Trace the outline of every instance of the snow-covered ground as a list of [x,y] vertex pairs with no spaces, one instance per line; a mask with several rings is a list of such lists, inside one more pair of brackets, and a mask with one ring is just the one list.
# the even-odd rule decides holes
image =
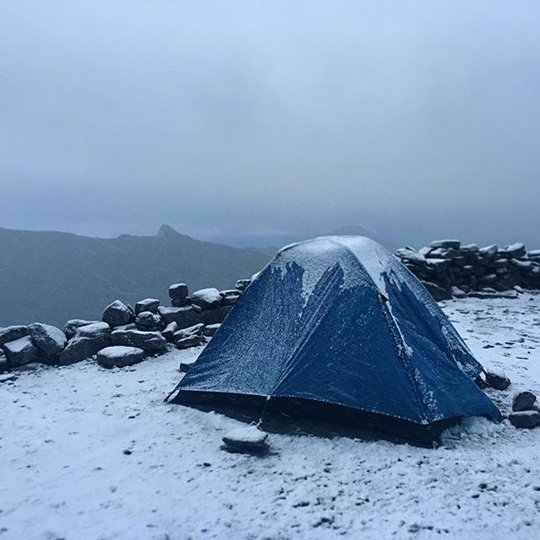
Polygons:
[[[363,441],[344,438],[328,439],[306,436],[270,435],[273,453],[263,458],[226,453],[219,449],[223,434],[241,424],[223,416],[163,403],[163,398],[179,380],[178,364],[200,351],[179,351],[127,368],[107,371],[90,361],[67,367],[20,373],[15,381],[0,383],[0,540],[194,539],[199,538],[238,539],[421,538],[540,539],[540,430],[516,430],[506,421],[498,426],[477,418],[446,434],[444,446],[431,450],[382,441]],[[491,394],[505,413],[515,392],[526,388],[540,394],[540,297],[526,294],[515,300],[464,300],[447,302],[444,308],[479,360],[487,367],[503,370],[514,381],[508,391]]]

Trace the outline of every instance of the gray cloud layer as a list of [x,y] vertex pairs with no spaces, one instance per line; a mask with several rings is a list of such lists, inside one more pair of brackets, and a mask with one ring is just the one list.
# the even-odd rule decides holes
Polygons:
[[482,241],[521,238],[540,246],[540,156],[540,4],[536,1],[512,3],[501,1],[374,1],[224,2],[4,0],[0,4],[0,226],[57,229],[101,235],[153,232],[162,222],[199,237],[269,242],[277,237],[318,234],[348,223],[363,223],[397,242],[420,242],[435,236],[461,236]]

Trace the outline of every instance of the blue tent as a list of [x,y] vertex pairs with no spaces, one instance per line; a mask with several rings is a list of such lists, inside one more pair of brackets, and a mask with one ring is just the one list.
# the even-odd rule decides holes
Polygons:
[[368,238],[352,236],[320,237],[283,248],[251,284],[194,365],[177,387],[175,402],[187,404],[207,404],[219,410],[231,405],[250,406],[268,414],[272,411],[354,423],[397,432],[409,438],[425,438],[463,417],[482,416],[498,419],[500,412],[472,380],[483,370],[442,311],[417,279],[383,247]]

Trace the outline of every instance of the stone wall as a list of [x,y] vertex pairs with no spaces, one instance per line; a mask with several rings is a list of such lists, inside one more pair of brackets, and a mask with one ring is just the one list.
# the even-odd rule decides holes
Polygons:
[[104,367],[120,367],[131,365],[174,348],[181,349],[202,345],[213,335],[234,304],[251,282],[248,278],[236,282],[234,289],[220,291],[214,288],[201,289],[190,294],[188,287],[185,283],[172,284],[169,290],[171,307],[161,306],[159,299],[149,298],[137,302],[133,308],[118,299],[105,307],[101,321],[74,319],[67,322],[63,329],[41,323],[0,328],[0,372],[31,367],[37,364],[58,365],[68,365],[94,357]]
[[398,249],[396,255],[413,274],[420,279],[437,301],[456,297],[494,297],[498,296],[509,297],[515,296],[520,288],[533,289],[540,289],[540,250],[527,251],[522,243],[516,243],[500,249],[496,244],[480,248],[475,244],[461,245],[460,240],[438,240],[418,250],[408,247]]

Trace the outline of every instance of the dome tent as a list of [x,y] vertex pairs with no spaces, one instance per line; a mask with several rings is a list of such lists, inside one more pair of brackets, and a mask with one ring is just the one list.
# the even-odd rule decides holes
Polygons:
[[463,417],[474,416],[500,417],[500,412],[472,380],[483,370],[437,304],[414,276],[384,248],[368,238],[352,236],[319,237],[283,248],[251,284],[191,369],[178,385],[175,403],[210,405],[218,410],[233,405],[254,407],[260,411],[290,413],[391,431],[411,439],[431,439],[448,425]]

